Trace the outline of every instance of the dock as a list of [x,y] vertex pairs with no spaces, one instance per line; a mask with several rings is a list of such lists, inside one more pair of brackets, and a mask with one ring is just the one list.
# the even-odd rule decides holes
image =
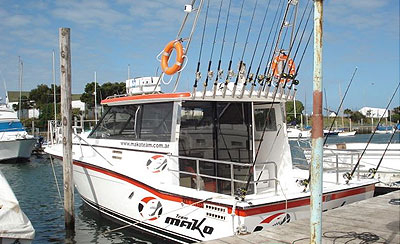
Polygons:
[[[351,204],[335,209],[324,212],[322,219],[322,243],[400,243],[400,190],[387,194]],[[259,243],[266,243],[281,244],[286,243],[301,244],[310,243],[310,219],[301,219],[285,225],[266,229],[261,231],[246,235],[239,235],[206,242],[208,244],[218,244]]]

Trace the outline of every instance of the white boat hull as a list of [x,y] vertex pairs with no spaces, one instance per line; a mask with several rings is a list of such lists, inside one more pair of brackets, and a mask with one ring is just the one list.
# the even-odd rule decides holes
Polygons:
[[[165,192],[161,191],[128,176],[84,162],[74,161],[74,182],[77,189],[85,203],[108,216],[133,228],[179,243],[185,243],[212,240],[237,234],[239,226],[246,226],[246,232],[251,232],[291,222],[295,219],[309,218],[309,193],[300,193],[295,196],[288,196],[287,209],[284,196],[280,196],[271,202],[253,206],[245,209],[237,206],[234,215],[232,215],[234,198],[230,199],[231,204],[223,204],[211,201],[204,201],[204,192],[195,191],[196,195],[188,196]],[[340,206],[372,197],[374,190],[374,183],[355,187],[325,191],[323,206],[324,210],[336,208]]]
[[348,132],[339,132],[338,135],[339,137],[354,136],[356,133],[356,131],[350,131]]
[[17,160],[25,160],[30,158],[32,150],[36,142],[37,141],[33,138],[28,138],[30,139],[20,139],[12,140],[0,141],[0,161]]

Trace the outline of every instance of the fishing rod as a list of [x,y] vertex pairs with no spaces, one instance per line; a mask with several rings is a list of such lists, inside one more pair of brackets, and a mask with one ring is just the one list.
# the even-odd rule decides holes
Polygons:
[[[250,65],[248,70],[246,79],[241,92],[240,98],[243,98],[244,93],[247,82],[251,82],[256,79],[258,74],[255,76],[255,78],[252,73],[250,77],[250,75],[251,67],[252,69],[252,64],[254,60],[255,54],[256,53],[259,42],[261,35],[265,22],[266,18],[269,8],[271,0],[269,0],[268,3],[266,10],[264,14],[262,24],[260,28],[256,43],[251,60]],[[251,87],[250,96],[248,97],[251,97],[251,94],[254,88],[254,86]],[[254,77],[254,79],[252,78]]]
[[220,3],[218,15],[217,22],[215,30],[214,36],[210,58],[208,66],[207,75],[204,85],[203,93],[202,98],[204,99],[207,90],[208,82],[209,79],[212,79],[213,75],[213,71],[211,71],[211,68],[213,53],[216,41],[216,39],[219,23],[222,6],[223,0],[221,0]]
[[[251,89],[249,95],[249,97],[251,97],[253,92],[256,85],[255,80],[256,82],[256,78],[260,84],[261,87],[262,85],[263,80],[264,82],[265,76],[261,74],[259,76],[259,73],[262,63],[267,47],[268,46],[270,37],[278,15],[278,11],[276,11],[275,14],[267,39],[265,43],[265,44],[259,64],[256,72],[255,77],[253,80]],[[282,0],[280,0],[278,5],[277,9],[280,9],[280,7]],[[259,91],[258,97],[260,97],[260,93]],[[282,3],[282,7],[284,6]]]
[[[294,75],[293,74],[293,79],[289,87],[288,86],[287,98],[288,100],[290,93],[291,89],[295,86],[299,84],[299,81],[295,79],[301,66],[304,56],[309,44],[313,31],[313,29],[312,29],[309,37],[308,38],[308,39],[299,63]],[[297,46],[293,60],[296,61],[296,59],[301,43],[302,40],[305,33],[306,28],[308,24],[309,19],[311,15],[313,9],[311,6],[310,11],[307,20],[300,39],[298,46]],[[295,94],[297,90],[295,87],[294,90],[292,97],[293,99],[295,96]],[[300,29],[301,23],[302,21],[301,20],[299,27]]]
[[[335,115],[334,119],[331,124],[329,130],[329,132],[332,130],[334,123],[337,117],[348,91],[352,83],[356,73],[358,69],[358,67],[356,66],[349,83],[347,87],[344,95],[340,103]],[[306,191],[311,179],[311,171],[309,171],[309,176],[307,180],[302,182],[303,186],[304,184],[304,188],[303,192],[305,192]],[[329,133],[327,133],[324,140],[323,146],[325,146],[326,143],[329,136]],[[324,96],[326,100],[326,93]],[[325,99],[325,101],[327,107],[327,102]],[[324,94],[326,90],[324,88]]]
[[231,56],[228,67],[227,72],[227,74],[223,91],[222,97],[225,98],[226,92],[227,87],[230,80],[230,78],[234,76],[234,74],[233,70],[231,70],[233,54],[234,54],[234,50],[236,45],[237,36],[241,20],[243,7],[244,5],[245,0],[242,0],[242,4],[241,7],[238,21],[235,34],[234,41],[232,49]]
[[[292,33],[292,38],[289,51],[288,58],[285,62],[282,72],[280,76],[288,76],[291,81],[292,81],[288,92],[289,92],[292,87],[293,83],[299,84],[298,83],[298,81],[294,81],[296,77],[298,72],[296,71],[295,70],[295,74],[291,75],[290,73],[287,75],[284,74],[284,70],[286,65],[289,60],[290,53],[294,45],[294,43],[299,31],[304,19],[304,17],[310,1],[307,1],[307,4],[302,14],[299,25],[293,38],[293,30]],[[310,10],[300,38],[294,55],[292,61],[293,59],[293,67],[295,64],[295,60],[297,56],[298,51],[303,39],[305,31],[307,28],[310,18],[313,9],[314,8],[310,7]],[[285,79],[285,81],[282,87],[284,90],[287,84],[288,80],[289,79]],[[282,98],[283,93],[282,91],[281,96]],[[296,13],[297,11],[297,5],[296,7]]]
[[[258,97],[260,97],[263,90],[265,90],[265,86],[266,86],[268,82],[268,91],[265,96],[266,98],[268,95],[269,89],[271,85],[272,78],[266,74],[270,73],[269,72],[269,68],[270,64],[269,60],[271,60],[271,55],[276,52],[276,49],[279,42],[279,37],[283,28],[286,18],[289,7],[290,2],[289,0],[286,6],[286,10],[284,11],[285,7],[284,9],[282,4],[282,8],[280,12],[280,16],[283,16],[283,20],[281,25],[277,24],[275,30],[274,37],[271,43],[275,43],[275,39],[277,38],[276,44],[275,47],[271,44],[271,46],[267,60],[267,61],[263,74],[264,77],[266,77],[266,81],[263,86],[260,86],[258,93]],[[279,26],[280,26],[279,35],[278,32]]]
[[204,45],[205,28],[207,23],[209,6],[210,0],[208,0],[207,5],[206,12],[203,29],[202,34],[201,42],[197,67],[195,81],[193,87],[193,98],[195,98],[196,94],[197,86],[198,82],[201,78],[200,68],[200,64],[202,53],[203,43]]
[[221,60],[224,48],[226,32],[230,14],[231,2],[233,0],[229,0],[229,2],[227,14],[224,31],[221,47],[220,53],[217,70],[218,73],[214,82],[213,89],[213,98],[215,98],[217,89],[218,82],[219,78],[222,78],[223,72],[223,71],[221,68]]
[[387,150],[388,150],[388,148],[391,143],[393,138],[396,133],[397,129],[399,128],[400,124],[397,124],[394,131],[393,132],[383,153],[382,157],[381,157],[379,162],[377,166],[375,167],[377,168],[373,168],[368,171],[371,173],[371,178],[374,178],[382,162]]
[[[260,139],[260,143],[259,143],[255,157],[252,164],[252,167],[249,167],[249,169],[247,175],[247,180],[245,189],[240,189],[241,192],[240,193],[241,195],[239,196],[243,201],[245,197],[246,196],[251,179],[251,174],[252,168],[254,168],[256,161],[260,152],[260,150],[267,127],[268,123],[265,123],[264,127],[263,128],[263,132]],[[288,1],[286,9],[279,33],[278,38],[276,43],[275,48],[276,49],[278,45],[280,37],[285,21],[288,11],[290,3],[290,1]],[[273,96],[273,99],[271,103],[271,107],[268,110],[268,112],[266,118],[269,118],[270,114],[271,114],[272,108],[275,102],[276,96]]]
[[[304,57],[312,36],[313,36],[313,28],[310,33],[305,47],[302,54],[298,67],[294,76],[295,77],[297,77],[298,71],[299,71]],[[295,86],[299,84],[299,81],[295,79],[292,83],[289,88],[288,95],[294,85],[294,91],[292,97],[293,99],[297,90],[295,87]],[[288,96],[289,98],[289,95]]]
[[[252,15],[247,34],[244,48],[242,54],[241,59],[239,64],[238,73],[234,85],[232,93],[232,97],[235,97],[237,86],[239,79],[240,76],[244,76],[244,74],[241,74],[242,65],[244,65],[243,61],[244,57],[248,42],[249,35],[251,31],[256,9],[258,1],[259,0],[256,0],[253,10]],[[244,66],[244,71],[245,73],[246,69]],[[243,91],[244,89],[244,85],[242,89]]]
[[352,178],[355,172],[355,171],[358,167],[362,158],[366,151],[375,133],[378,129],[378,127],[392,101],[397,92],[400,85],[400,82],[399,82],[385,110],[385,111],[380,118],[377,124],[375,129],[371,135],[368,141],[366,146],[363,151],[356,164],[352,170],[351,173],[347,173],[342,176],[346,179],[346,183],[347,185]]

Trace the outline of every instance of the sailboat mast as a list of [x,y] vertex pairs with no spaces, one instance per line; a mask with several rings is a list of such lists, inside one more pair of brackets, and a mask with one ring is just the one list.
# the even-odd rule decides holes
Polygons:
[[57,116],[57,110],[56,106],[57,102],[56,97],[56,87],[55,70],[55,52],[53,48],[52,57],[52,72],[53,84],[53,88],[54,104],[54,118],[55,122],[57,119],[56,114]]
[[18,64],[19,70],[19,89],[20,87],[19,94],[19,106],[18,115],[19,119],[21,119],[22,107],[21,105],[22,101],[22,85],[23,63],[20,57],[20,55],[18,58],[19,62],[19,66]]

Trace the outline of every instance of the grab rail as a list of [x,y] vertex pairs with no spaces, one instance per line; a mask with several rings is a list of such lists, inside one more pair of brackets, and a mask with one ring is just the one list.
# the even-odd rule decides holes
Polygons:
[[[237,183],[241,183],[246,184],[248,181],[235,179],[234,166],[247,167],[253,167],[253,165],[249,163],[242,163],[227,161],[199,158],[195,157],[183,156],[169,154],[168,156],[180,159],[183,159],[195,161],[196,165],[196,169],[194,173],[182,170],[168,169],[169,171],[179,173],[195,176],[197,182],[200,182],[201,177],[230,182],[231,190],[230,194],[233,196],[235,195],[235,191],[234,184]],[[230,178],[223,177],[205,174],[200,173],[200,163],[214,163],[219,164],[230,165]],[[262,183],[266,183],[271,181],[275,182],[274,190],[276,195],[278,194],[278,185],[279,181],[277,176],[278,172],[277,163],[270,161],[266,162],[261,162],[256,164],[256,166],[260,165],[272,164],[274,167],[274,176],[275,177],[261,180],[252,181],[249,183],[253,184],[255,189],[257,184]],[[197,183],[196,188],[199,192],[200,188],[200,185],[201,184]],[[255,172],[255,169],[252,170]],[[263,170],[259,172],[263,172]]]

